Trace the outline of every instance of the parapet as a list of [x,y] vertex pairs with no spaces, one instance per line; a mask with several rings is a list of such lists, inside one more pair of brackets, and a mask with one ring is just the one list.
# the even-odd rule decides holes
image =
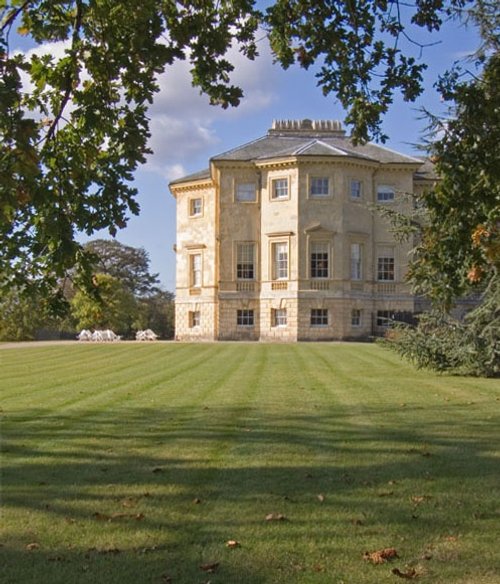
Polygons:
[[273,120],[272,126],[268,133],[270,135],[298,135],[302,136],[306,135],[317,136],[344,136],[345,132],[340,121],[336,120],[312,120],[308,119],[296,120],[289,119],[287,120]]

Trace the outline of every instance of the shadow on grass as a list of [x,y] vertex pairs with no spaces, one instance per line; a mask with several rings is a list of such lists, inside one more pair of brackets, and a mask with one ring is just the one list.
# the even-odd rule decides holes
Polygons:
[[[276,416],[249,408],[120,408],[117,412],[87,411],[73,417],[32,410],[3,425],[5,463],[2,473],[2,495],[8,526],[0,551],[5,557],[7,582],[101,582],[105,584],[135,582],[216,582],[257,584],[262,582],[331,582],[333,576],[353,581],[344,572],[320,571],[312,581],[297,574],[307,563],[307,553],[300,551],[308,542],[316,546],[312,559],[317,567],[334,545],[337,554],[347,554],[354,545],[357,558],[364,547],[378,541],[390,544],[391,537],[407,533],[422,547],[424,540],[462,529],[468,523],[494,521],[495,485],[498,479],[498,462],[492,453],[491,439],[497,432],[498,420],[470,419],[468,428],[458,427],[436,413],[407,408],[403,416],[385,427],[386,411],[368,406],[362,411],[371,424],[352,418],[352,409],[337,407],[311,415]],[[249,538],[241,549],[227,550],[226,540]],[[199,565],[220,561],[220,568],[213,574],[203,572]],[[283,513],[288,521],[264,521],[268,513]]]

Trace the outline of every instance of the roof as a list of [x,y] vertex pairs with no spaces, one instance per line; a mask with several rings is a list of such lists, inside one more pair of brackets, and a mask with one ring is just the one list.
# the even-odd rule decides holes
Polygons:
[[422,162],[422,166],[416,171],[414,176],[416,180],[426,180],[433,181],[440,180],[436,172],[435,166],[432,161],[428,158],[424,157],[417,157]]
[[290,156],[329,156],[333,157],[346,156],[387,164],[393,163],[400,164],[420,164],[421,160],[372,143],[361,145],[354,145],[350,138],[343,135],[310,136],[306,135],[268,135],[213,157],[212,161],[259,161]]
[[[212,157],[210,161],[259,162],[290,157],[302,157],[315,156],[337,158],[348,157],[375,163],[390,164],[423,164],[423,160],[393,150],[373,143],[361,144],[354,144],[350,137],[346,136],[339,121],[331,120],[283,120],[274,122],[267,135]],[[202,179],[208,179],[211,172],[207,169],[170,182],[171,185]]]
[[188,182],[193,182],[199,180],[207,180],[211,178],[210,172],[209,168],[196,172],[174,180],[169,183],[170,185],[174,185],[183,183]]

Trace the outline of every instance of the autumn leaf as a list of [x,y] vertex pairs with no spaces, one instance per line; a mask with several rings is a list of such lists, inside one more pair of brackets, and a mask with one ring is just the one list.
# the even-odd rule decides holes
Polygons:
[[216,572],[219,566],[219,562],[215,562],[211,563],[208,563],[200,565],[200,569],[204,571],[209,573],[213,573]]
[[386,497],[393,496],[394,492],[392,491],[383,491],[378,493],[378,497]]
[[282,521],[286,520],[286,518],[283,514],[279,513],[271,513],[267,515],[266,514],[265,520],[268,521]]
[[322,503],[325,501],[325,496],[322,494],[318,494],[317,497],[317,498],[321,504]]
[[399,557],[395,548],[386,548],[371,552],[366,552],[363,554],[363,558],[368,561],[374,564],[381,564]]
[[432,497],[428,495],[424,495],[422,496],[411,496],[410,499],[416,506],[422,503],[427,500],[431,499]]
[[26,549],[30,551],[36,550],[40,548],[40,546],[38,543],[34,542],[26,545]]
[[418,574],[416,570],[412,568],[409,569],[405,572],[400,571],[398,568],[395,568],[391,570],[392,574],[393,574],[401,578],[408,579],[413,579],[418,578]]
[[226,547],[233,549],[239,547],[240,547],[241,543],[236,540],[228,540],[226,543]]

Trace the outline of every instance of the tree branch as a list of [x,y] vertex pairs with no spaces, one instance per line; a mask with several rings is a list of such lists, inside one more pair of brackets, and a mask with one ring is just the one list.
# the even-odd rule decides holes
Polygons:
[[32,0],[25,0],[22,5],[18,8],[12,11],[2,24],[1,29],[2,33],[6,29],[11,27],[14,22],[21,12],[25,10],[25,9],[29,4]]
[[[57,126],[62,117],[65,108],[70,99],[73,87],[73,75],[71,70],[69,70],[66,77],[66,85],[64,95],[60,105],[59,110],[49,128],[45,137],[45,141],[47,142],[55,136]],[[81,0],[77,0],[77,12],[75,18],[74,28],[72,38],[72,44],[71,48],[73,61],[76,61],[75,54],[75,46],[79,36],[79,32],[82,24],[83,8]]]

